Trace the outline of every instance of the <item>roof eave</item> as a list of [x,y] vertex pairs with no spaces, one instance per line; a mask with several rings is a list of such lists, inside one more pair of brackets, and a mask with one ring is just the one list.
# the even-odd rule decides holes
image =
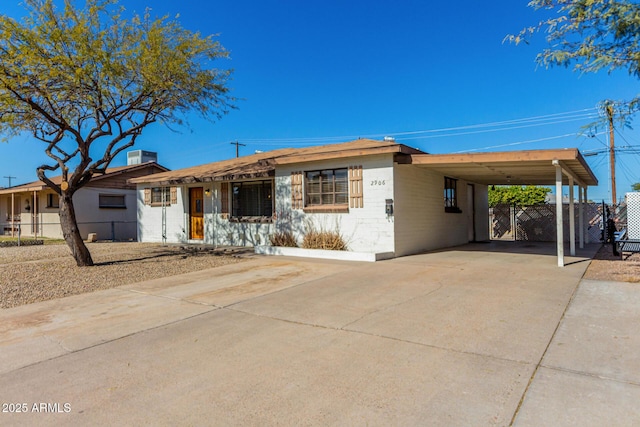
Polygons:
[[397,153],[410,154],[425,154],[424,152],[399,144],[385,145],[380,147],[368,148],[360,148],[345,150],[339,150],[321,153],[305,154],[296,154],[274,158],[273,161],[275,165],[286,165],[300,163],[305,163],[317,161],[328,160],[366,156],[382,154],[393,154]]

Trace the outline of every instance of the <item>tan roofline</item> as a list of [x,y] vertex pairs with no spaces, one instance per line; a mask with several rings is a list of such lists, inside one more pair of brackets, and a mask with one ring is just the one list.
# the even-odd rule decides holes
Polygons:
[[207,182],[224,180],[257,179],[275,175],[275,165],[281,165],[332,159],[355,157],[369,155],[397,153],[412,154],[423,153],[423,152],[395,142],[361,139],[339,144],[333,144],[296,149],[288,148],[246,156],[224,160],[203,165],[186,168],[179,170],[130,179],[129,183],[138,184],[178,185],[182,183]]
[[407,146],[400,144],[394,144],[375,148],[339,150],[328,152],[309,154],[293,154],[275,158],[273,164],[282,165],[334,159],[356,157],[370,155],[395,153],[410,154],[425,154],[425,153]]
[[[93,176],[90,182],[107,178],[110,178],[114,176],[134,170],[146,167],[150,165],[154,165],[169,172],[169,169],[155,162],[146,162],[139,164],[133,165],[119,166],[107,169],[104,174],[96,175]],[[21,192],[43,191],[44,190],[51,189],[42,181],[38,180],[29,183],[13,186],[8,188],[0,189],[0,194],[9,194]],[[59,184],[61,181],[61,174],[50,178],[54,183]],[[86,185],[90,187],[90,183]]]

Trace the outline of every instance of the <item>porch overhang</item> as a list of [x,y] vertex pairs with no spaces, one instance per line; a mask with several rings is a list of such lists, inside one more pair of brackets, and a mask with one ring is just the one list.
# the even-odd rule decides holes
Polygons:
[[[161,186],[187,185],[192,184],[225,181],[248,180],[273,178],[275,175],[275,168],[268,169],[270,170],[243,172],[239,171],[229,172],[211,173],[202,175],[180,176],[167,176],[151,179],[153,180],[143,180],[145,184],[149,184]],[[131,179],[129,182],[133,182]]]
[[44,184],[27,184],[29,185],[24,185],[2,189],[0,191],[0,195],[7,195],[25,193],[39,192],[50,188]]

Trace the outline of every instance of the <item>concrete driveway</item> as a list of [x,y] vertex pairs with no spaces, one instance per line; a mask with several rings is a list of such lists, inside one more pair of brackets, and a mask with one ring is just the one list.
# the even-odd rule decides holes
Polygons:
[[552,245],[480,244],[370,264],[255,256],[245,263],[0,311],[0,425],[402,425],[637,425],[640,419],[640,339],[636,331],[640,315],[640,290],[633,284],[581,281],[590,257],[598,247],[593,246],[566,260],[566,268],[557,268]]

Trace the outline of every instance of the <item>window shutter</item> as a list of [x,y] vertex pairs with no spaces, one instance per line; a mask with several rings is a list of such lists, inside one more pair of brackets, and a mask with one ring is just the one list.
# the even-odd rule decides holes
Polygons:
[[349,194],[350,206],[352,208],[363,208],[363,173],[362,166],[349,166],[349,184],[350,190]]
[[303,209],[304,206],[303,201],[303,174],[302,170],[297,172],[291,172],[291,183],[292,205],[292,209]]
[[146,205],[150,205],[151,203],[151,188],[145,188],[144,191],[144,204]]
[[175,187],[170,187],[170,204],[172,205],[177,204],[177,187],[173,186]]
[[229,183],[227,182],[222,182],[221,185],[221,213],[224,214],[228,214],[229,212]]

